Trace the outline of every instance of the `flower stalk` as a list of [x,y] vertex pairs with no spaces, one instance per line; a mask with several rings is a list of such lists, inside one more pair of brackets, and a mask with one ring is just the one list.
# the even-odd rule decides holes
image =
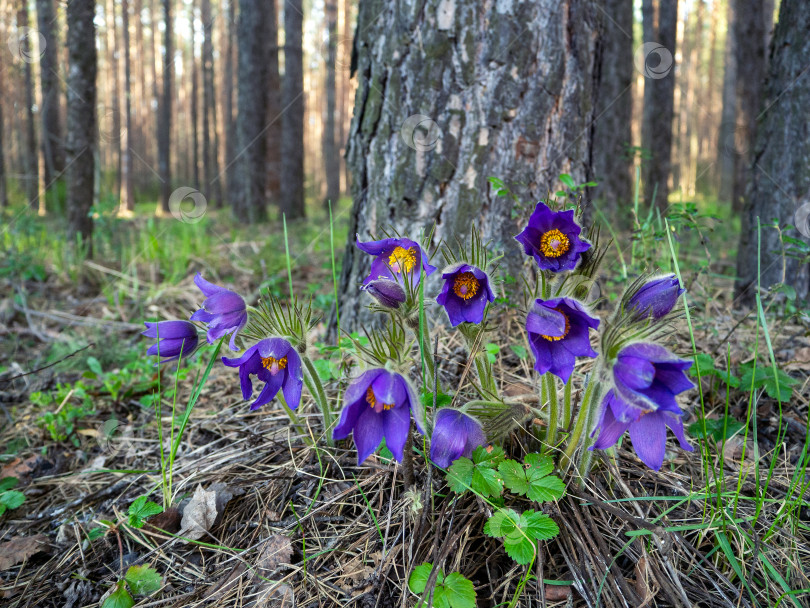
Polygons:
[[321,412],[325,431],[326,441],[329,446],[333,446],[334,442],[332,438],[331,431],[334,425],[334,416],[329,405],[323,385],[311,360],[306,354],[302,354],[301,358],[304,368],[304,381],[307,387]]
[[545,373],[542,380],[545,385],[549,404],[549,418],[546,436],[546,440],[547,448],[553,449],[556,444],[559,421],[559,407],[557,391],[554,376],[550,373]]
[[566,470],[570,467],[575,453],[589,424],[593,424],[593,413],[598,407],[601,390],[596,388],[599,383],[599,379],[601,372],[600,360],[597,359],[596,367],[592,373],[585,390],[578,413],[574,429],[568,439],[568,444],[561,459],[560,466],[561,470]]

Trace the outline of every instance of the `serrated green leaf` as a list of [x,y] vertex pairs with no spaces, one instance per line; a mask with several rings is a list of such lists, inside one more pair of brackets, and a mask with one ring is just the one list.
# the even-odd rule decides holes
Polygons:
[[[424,408],[428,408],[433,407],[434,401],[434,396],[432,391],[423,391],[420,395],[420,402]],[[436,396],[436,407],[439,408],[446,406],[452,403],[453,397],[452,395],[439,392]]]
[[409,578],[408,584],[411,591],[416,594],[420,594],[424,592],[432,567],[432,563],[424,563],[414,568]]
[[21,492],[14,490],[9,490],[4,492],[0,493],[0,504],[3,504],[7,509],[12,510],[21,506],[25,501],[25,495]]
[[507,554],[518,564],[525,565],[529,564],[535,556],[535,547],[534,542],[524,535],[517,538],[507,538],[504,542],[504,547]]
[[162,576],[154,569],[145,565],[130,566],[124,578],[130,586],[134,594],[139,595],[149,595],[159,590],[162,584]]
[[544,513],[536,512],[530,510],[523,513],[521,517],[521,528],[527,535],[536,540],[548,540],[555,537],[559,534],[559,528],[555,521]]
[[510,348],[513,352],[519,359],[523,359],[527,358],[528,354],[527,350],[524,346],[520,345],[512,344],[514,345],[510,345]]
[[524,460],[525,464],[529,466],[530,469],[537,472],[541,477],[549,474],[553,471],[554,465],[552,458],[548,456],[544,456],[537,453],[530,453],[525,456]]
[[520,515],[512,509],[501,509],[493,514],[487,521],[484,526],[484,533],[494,538],[502,538],[513,533],[518,529],[520,521]]
[[705,419],[705,435],[704,432],[704,421],[700,419],[688,427],[689,433],[694,436],[704,438],[707,436],[712,437],[716,442],[720,442],[732,436],[746,426],[742,423],[730,417],[722,417],[718,419]]
[[575,183],[571,176],[567,174],[564,173],[559,176],[561,182],[571,189],[575,189]]
[[7,490],[10,490],[17,486],[19,480],[15,477],[4,477],[0,482],[0,492],[3,492]]
[[144,524],[144,520],[153,515],[159,514],[163,511],[162,507],[153,502],[149,501],[147,496],[140,496],[131,504],[128,510],[129,518],[129,525],[136,528],[141,528]]
[[495,469],[477,465],[474,469],[470,486],[473,491],[485,497],[500,495],[503,489],[503,483]]
[[131,608],[136,604],[126,587],[124,581],[119,581],[116,585],[115,591],[107,597],[102,605],[102,608]]
[[449,602],[451,608],[475,608],[476,604],[476,593],[472,582],[459,573],[454,572],[447,575],[444,581],[445,596]]
[[512,492],[521,495],[526,495],[530,487],[526,477],[525,471],[522,465],[516,461],[509,459],[499,464],[498,470],[503,480],[504,486]]
[[478,446],[473,452],[473,461],[476,465],[487,464],[490,466],[495,467],[504,459],[504,450],[498,446],[491,446],[487,447],[483,446]]
[[473,462],[465,457],[457,459],[448,470],[446,478],[451,490],[456,493],[462,494],[468,490],[471,485],[474,466]]
[[89,369],[97,376],[103,376],[103,371],[101,365],[97,358],[89,356],[86,361]]
[[528,495],[530,499],[536,502],[545,502],[560,499],[565,493],[565,485],[563,481],[555,476],[546,476],[535,479],[531,478],[532,474],[531,469],[529,472],[529,481],[530,485]]

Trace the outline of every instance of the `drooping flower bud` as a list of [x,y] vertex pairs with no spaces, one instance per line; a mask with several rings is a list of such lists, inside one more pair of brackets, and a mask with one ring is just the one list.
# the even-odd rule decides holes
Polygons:
[[685,290],[681,288],[676,275],[671,274],[666,276],[650,280],[629,298],[625,307],[627,311],[635,316],[645,318],[650,315],[655,319],[660,319],[672,311],[679,297]]
[[474,449],[486,443],[486,437],[481,425],[476,419],[456,409],[442,408],[436,415],[434,428],[431,438],[430,458],[437,465],[443,468],[447,468],[458,458],[471,456]]
[[398,283],[389,279],[376,279],[365,285],[361,288],[375,298],[379,304],[387,308],[398,309],[402,303],[406,302],[406,294],[404,288]]
[[206,297],[201,308],[191,316],[191,320],[206,323],[208,327],[207,336],[208,342],[213,344],[223,336],[230,333],[231,337],[229,346],[231,350],[238,351],[235,342],[237,335],[244,327],[247,322],[248,316],[244,299],[235,292],[208,282],[198,273],[195,277],[194,282]]
[[198,336],[196,326],[189,321],[164,321],[155,323],[145,322],[146,330],[141,334],[147,337],[157,339],[156,343],[149,347],[146,355],[156,355],[163,358],[159,363],[164,363],[191,355],[198,346]]

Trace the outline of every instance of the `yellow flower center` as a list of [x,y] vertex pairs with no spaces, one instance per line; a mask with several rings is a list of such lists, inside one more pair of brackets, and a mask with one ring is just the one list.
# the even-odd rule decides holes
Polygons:
[[555,308],[556,311],[563,315],[565,321],[564,332],[561,336],[551,336],[540,334],[545,340],[555,342],[561,340],[566,337],[569,332],[570,328],[570,324],[569,319],[566,314],[562,312],[559,308]]
[[262,366],[269,371],[273,375],[286,368],[287,364],[287,358],[286,356],[280,359],[276,359],[272,357],[263,357],[261,361],[262,361]]
[[416,255],[415,248],[409,248],[407,249],[397,246],[389,256],[388,264],[393,271],[397,273],[404,272],[409,274],[416,264]]
[[544,233],[541,238],[540,249],[545,256],[554,258],[559,257],[566,253],[570,247],[570,242],[567,236],[557,229],[553,229]]
[[371,386],[367,390],[366,399],[372,409],[375,409],[375,411],[380,412],[384,410],[389,410],[393,408],[395,404],[378,403],[375,395]]
[[480,284],[472,272],[464,272],[456,277],[453,286],[454,293],[459,297],[467,300],[475,296],[479,289]]

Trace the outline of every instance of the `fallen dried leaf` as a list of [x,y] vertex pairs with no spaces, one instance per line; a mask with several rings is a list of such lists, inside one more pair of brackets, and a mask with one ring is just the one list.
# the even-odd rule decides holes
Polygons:
[[25,459],[16,458],[5,465],[0,470],[0,479],[7,477],[14,477],[19,479],[19,485],[22,486],[29,482],[32,475],[38,466],[40,458],[37,454]]
[[280,564],[289,563],[293,552],[292,546],[289,537],[277,534],[268,538],[265,542],[256,564],[259,570],[259,574],[266,577],[270,575]]
[[545,585],[545,599],[548,601],[560,601],[567,600],[571,594],[571,587],[566,585]]
[[43,534],[39,534],[34,536],[13,538],[9,541],[0,544],[0,571],[6,570],[20,563],[39,552],[50,550],[47,537]]
[[217,491],[205,491],[199,484],[193,496],[184,509],[181,525],[180,535],[193,540],[198,540],[204,536],[213,525],[217,516]]

